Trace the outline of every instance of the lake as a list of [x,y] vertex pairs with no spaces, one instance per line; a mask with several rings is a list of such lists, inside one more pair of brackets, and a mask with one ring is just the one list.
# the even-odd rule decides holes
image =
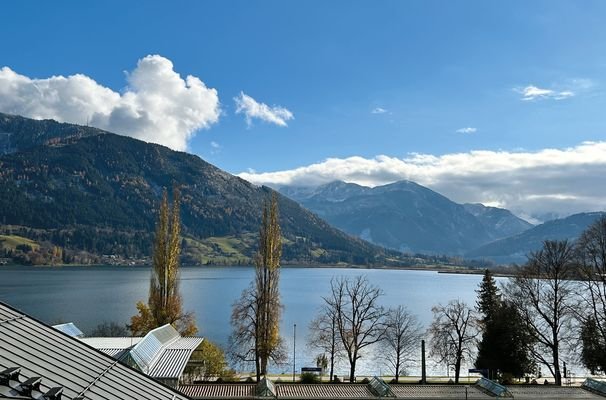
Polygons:
[[[5,302],[47,323],[73,322],[86,333],[104,320],[126,324],[135,311],[136,301],[147,299],[150,269],[140,267],[31,267],[11,266],[0,268],[0,300]],[[322,297],[329,294],[331,277],[365,275],[371,283],[380,287],[385,293],[380,302],[385,306],[406,305],[426,328],[432,320],[431,307],[439,303],[445,304],[452,299],[461,299],[471,306],[475,305],[477,288],[482,275],[446,274],[426,271],[288,267],[282,269],[280,287],[284,307],[281,332],[292,355],[293,327],[296,323],[297,370],[304,366],[313,366],[313,359],[317,352],[306,349],[307,326],[323,302]],[[239,297],[242,290],[250,284],[254,274],[253,267],[183,267],[181,271],[181,291],[184,301],[184,309],[195,312],[200,335],[224,346],[230,333],[231,306]],[[369,357],[360,361],[359,374],[385,374],[387,369]],[[435,373],[446,374],[445,367],[436,367]],[[348,370],[344,364],[337,372],[344,375]],[[274,372],[293,371],[291,365]],[[409,371],[418,374],[417,367]]]

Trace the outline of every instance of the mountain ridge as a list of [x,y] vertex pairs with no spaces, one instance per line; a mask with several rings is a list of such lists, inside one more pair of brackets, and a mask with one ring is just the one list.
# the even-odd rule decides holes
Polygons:
[[606,212],[587,212],[574,214],[570,216],[545,222],[519,234],[515,235],[483,245],[466,253],[466,256],[472,258],[484,258],[491,259],[497,262],[524,262],[528,254],[541,248],[543,240],[575,240],[592,223],[602,216],[606,215]]
[[[103,131],[98,129],[0,114],[0,132],[11,132],[13,146],[0,157],[0,184],[4,189],[0,195],[0,221],[3,226],[17,226],[20,233],[35,235],[54,244],[98,254],[149,255],[159,199],[163,186],[170,191],[174,183],[180,185],[184,238],[197,245],[223,249],[224,242],[208,244],[204,240],[214,237],[236,237],[243,256],[252,259],[256,244],[249,236],[256,235],[260,222],[262,205],[274,191],[267,187],[259,187],[219,169],[194,155],[171,150],[166,147]],[[386,250],[343,233],[284,196],[278,194],[282,228],[285,238],[284,261],[315,263],[337,263],[366,264],[386,263],[401,256],[396,252]]]
[[453,202],[446,197],[428,188],[411,181],[404,180],[381,186],[371,188],[340,181],[335,181],[312,188],[300,188],[284,186],[277,189],[282,193],[291,197],[335,226],[349,233],[381,245],[403,251],[428,253],[433,254],[442,253],[454,255],[460,255],[487,242],[520,232],[533,226],[507,210],[479,205],[464,205]]

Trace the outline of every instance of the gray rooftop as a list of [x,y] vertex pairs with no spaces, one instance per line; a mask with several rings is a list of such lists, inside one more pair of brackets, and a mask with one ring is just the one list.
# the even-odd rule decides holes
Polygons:
[[[70,336],[32,318],[5,304],[0,302],[0,373],[11,368],[20,368],[18,376],[13,376],[7,383],[0,383],[0,397],[11,398],[42,399],[44,393],[52,392],[53,388],[62,388],[63,399],[72,400],[78,398],[94,400],[109,399],[187,399],[188,397],[152,379],[140,372],[119,363],[107,355]],[[24,386],[27,380],[33,382],[40,378],[29,395]]]
[[[309,384],[275,383],[275,398],[294,400],[310,399],[335,400],[364,399],[396,398],[414,400],[441,400],[445,399],[460,400],[466,399],[485,400],[508,397],[513,399],[534,400],[541,399],[564,400],[584,399],[605,400],[603,396],[580,387],[558,387],[553,385],[521,386],[507,386],[507,395],[496,395],[478,385],[429,385],[395,384],[389,385],[390,391],[389,395],[385,397],[379,397],[372,391],[370,385],[360,384]],[[181,385],[178,389],[194,399],[269,399],[269,396],[258,396],[255,384],[211,384],[203,384]]]
[[204,340],[200,337],[183,337],[170,325],[168,324],[150,331],[145,337],[91,338],[85,338],[79,339],[89,345],[109,355],[118,359],[128,355],[136,365],[138,369],[150,376],[159,379],[180,379],[183,372],[193,352]]

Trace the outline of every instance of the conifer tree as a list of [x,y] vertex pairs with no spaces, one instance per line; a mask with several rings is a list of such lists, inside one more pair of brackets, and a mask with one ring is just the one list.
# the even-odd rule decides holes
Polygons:
[[478,290],[475,291],[478,295],[478,299],[476,303],[476,308],[483,316],[482,321],[485,323],[493,318],[494,314],[500,303],[501,297],[493,275],[489,269],[486,269]]
[[500,371],[502,376],[506,374],[516,377],[520,377],[532,368],[532,364],[529,352],[533,340],[526,327],[520,313],[514,305],[503,300],[492,273],[487,269],[477,291],[478,296],[476,308],[482,315],[480,326],[482,338],[478,345],[478,351],[475,363],[476,368],[488,370],[490,379],[498,378],[495,371]]

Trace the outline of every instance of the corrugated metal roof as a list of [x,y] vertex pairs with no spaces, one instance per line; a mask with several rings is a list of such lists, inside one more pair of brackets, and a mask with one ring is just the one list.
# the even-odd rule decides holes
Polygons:
[[365,385],[359,384],[277,384],[277,398],[316,399],[324,399],[328,398],[333,399],[374,399],[376,398]]
[[512,394],[515,400],[519,398],[532,399],[599,399],[603,400],[604,397],[586,390],[576,387],[558,387],[554,385],[518,386],[512,385],[507,388]]
[[[379,399],[364,384],[310,384],[276,383],[277,399],[301,400],[306,399],[333,399],[337,400],[370,399]],[[465,399],[488,400],[497,398],[485,392],[475,385],[427,385],[393,384],[389,386],[397,398],[413,400],[440,400],[444,399],[461,400]],[[524,400],[548,399],[555,400],[592,400],[605,399],[603,397],[578,387],[558,387],[554,385],[525,386],[511,385],[506,388],[513,394],[513,399]],[[231,384],[206,384],[180,385],[179,390],[195,399],[260,399],[255,396],[255,385],[235,383]]]
[[402,384],[400,385],[392,384],[391,389],[398,398],[421,399],[479,399],[492,399],[493,397],[485,393],[475,386],[449,385],[410,385]]
[[69,336],[76,337],[80,338],[84,336],[83,332],[73,323],[71,322],[69,323],[54,325],[52,327],[65,333],[69,335]]
[[219,399],[251,399],[255,397],[255,392],[256,384],[195,384],[193,385],[180,385],[179,390],[190,397],[195,398],[201,398],[210,399],[214,398]]
[[100,399],[187,399],[186,396],[148,377],[141,373],[123,365],[105,354],[10,307],[0,301],[0,370],[12,367],[21,367],[21,377],[28,378],[38,376],[42,378],[41,389],[45,391],[53,387],[63,387],[63,399],[72,399],[80,395],[85,399],[95,400]]
[[120,357],[126,350],[131,348],[130,355],[144,373],[155,378],[174,379],[180,378],[193,352],[204,340],[200,337],[181,337],[177,331],[170,325],[166,325],[151,331],[144,337],[92,338],[81,338],[82,341],[113,357]]
[[151,331],[130,351],[130,355],[143,372],[147,373],[151,370],[156,359],[160,357],[163,349],[180,338],[179,333],[170,324],[166,324]]

